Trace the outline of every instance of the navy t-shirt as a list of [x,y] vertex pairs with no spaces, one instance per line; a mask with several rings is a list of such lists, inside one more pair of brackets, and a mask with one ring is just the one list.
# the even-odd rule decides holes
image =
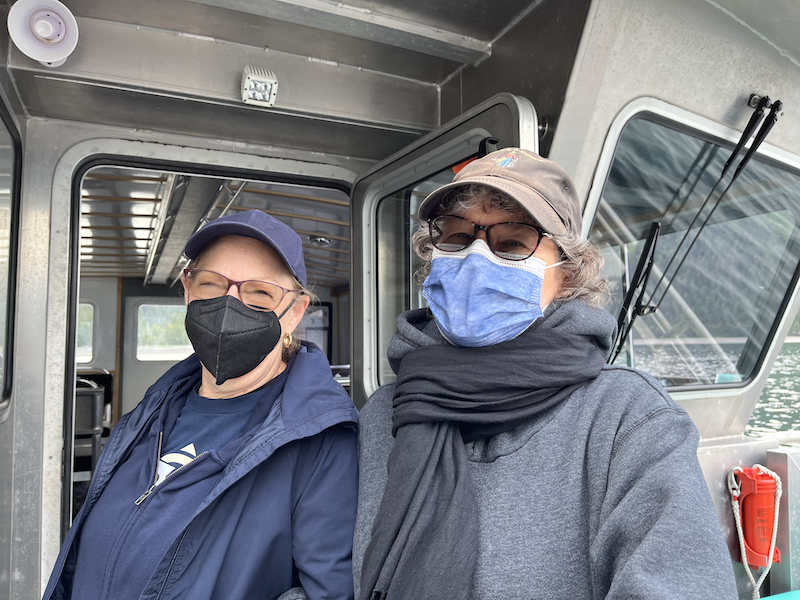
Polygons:
[[[194,512],[207,496],[227,464],[237,453],[249,432],[261,425],[283,389],[288,369],[265,386],[246,395],[230,399],[213,400],[199,396],[195,389],[179,389],[165,403],[146,434],[116,471],[86,519],[79,542],[72,597],[102,600],[137,600],[164,554],[188,525]],[[161,460],[157,460],[159,439],[161,443]]]
[[276,397],[269,399],[264,395],[278,396],[270,393],[281,387],[273,381],[266,387],[232,399],[212,399],[199,396],[197,387],[191,390],[174,426],[162,448],[159,464],[157,484],[163,482],[166,478],[204,453],[221,449],[240,434],[246,426],[255,407],[261,401],[269,402],[270,408]]

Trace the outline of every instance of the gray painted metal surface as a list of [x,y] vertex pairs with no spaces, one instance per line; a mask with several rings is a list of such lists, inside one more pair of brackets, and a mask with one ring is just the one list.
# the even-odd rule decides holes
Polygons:
[[526,13],[493,43],[493,56],[477,66],[468,66],[442,86],[442,122],[452,119],[498,92],[507,92],[527,98],[535,105],[539,117],[541,153],[548,156],[553,133],[558,127],[561,110],[591,0],[573,0],[569,2],[544,1],[532,3],[532,9]]
[[[752,111],[745,103],[752,92],[783,100],[787,109],[768,139],[772,145],[796,153],[800,147],[800,115],[787,108],[800,104],[800,67],[770,44],[705,0],[672,0],[668,3],[652,1],[606,0],[592,4],[575,63],[550,155],[571,173],[581,196],[587,197],[604,141],[616,116],[632,100],[643,97],[655,98],[741,132]],[[795,8],[787,15],[790,23],[800,9]]]
[[741,436],[703,441],[698,450],[698,459],[718,515],[733,563],[736,578],[741,600],[749,600],[752,596],[752,588],[743,566],[735,561],[739,557],[738,541],[727,484],[727,473],[733,466],[751,466],[755,464],[766,464],[767,454],[778,447],[778,441],[774,438],[749,438]]
[[769,590],[771,594],[775,594],[800,589],[800,525],[798,521],[800,517],[800,448],[785,446],[767,451],[766,467],[775,472],[781,479],[783,490],[779,508],[779,526],[776,546],[781,550],[781,562],[773,565],[770,574]]
[[487,42],[454,33],[444,29],[382,13],[370,8],[362,8],[352,5],[324,0],[277,0],[267,3],[256,0],[193,0],[198,2],[313,27],[354,37],[371,40],[459,62],[473,63],[490,56],[492,46]]

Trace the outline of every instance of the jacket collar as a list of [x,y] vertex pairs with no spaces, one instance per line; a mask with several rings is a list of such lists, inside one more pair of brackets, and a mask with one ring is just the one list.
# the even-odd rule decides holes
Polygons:
[[[284,393],[277,399],[264,423],[240,450],[228,467],[220,483],[224,481],[229,485],[229,476],[238,479],[248,470],[264,460],[279,447],[297,439],[311,436],[339,423],[350,423],[355,426],[358,420],[358,414],[350,398],[341,386],[332,378],[327,360],[323,352],[314,343],[304,342],[288,366],[289,374],[284,386]],[[201,364],[194,354],[174,366],[149,388],[142,401],[127,416],[126,421],[118,424],[124,428],[119,434],[109,466],[113,469],[146,429],[167,398],[188,383],[193,385],[201,380]]]

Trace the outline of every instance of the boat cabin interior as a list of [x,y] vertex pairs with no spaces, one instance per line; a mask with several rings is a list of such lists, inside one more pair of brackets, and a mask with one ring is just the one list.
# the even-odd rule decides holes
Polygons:
[[[328,356],[333,374],[360,408],[372,392],[395,377],[385,356],[398,312],[424,306],[411,239],[420,202],[431,190],[451,181],[459,165],[496,149],[519,146],[556,160],[572,175],[583,204],[583,235],[602,250],[611,294],[606,308],[621,321],[614,361],[646,370],[688,411],[701,433],[700,460],[735,562],[739,548],[724,479],[733,466],[763,463],[782,473],[786,490],[800,490],[799,435],[783,426],[756,438],[750,420],[797,313],[800,268],[800,6],[793,0],[775,0],[769,8],[736,0],[347,0],[62,0],[5,0],[0,7],[9,24],[0,36],[0,318],[0,598],[38,599],[108,434],[161,374],[193,351],[183,329],[185,310],[180,280],[186,239],[206,222],[237,211],[260,209],[289,225],[302,237],[311,290],[318,296],[300,327]],[[761,590],[771,594],[800,589],[799,499],[786,493],[778,542],[784,557]],[[743,566],[735,563],[741,599],[753,594]]]

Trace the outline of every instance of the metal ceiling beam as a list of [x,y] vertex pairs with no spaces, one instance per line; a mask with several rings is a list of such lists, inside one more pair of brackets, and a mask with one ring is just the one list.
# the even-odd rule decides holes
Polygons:
[[99,201],[122,202],[158,202],[162,199],[158,198],[126,197],[104,196],[94,195],[81,195],[81,201]]
[[[106,230],[129,231],[147,231],[148,233],[153,229],[150,227],[124,226],[94,225],[96,224],[82,224],[82,229],[89,230]],[[82,214],[82,218],[90,216],[98,216],[97,214],[89,213]],[[129,217],[134,216],[139,217],[139,215],[124,214],[120,216],[125,217]],[[87,239],[96,239],[89,236],[81,236]],[[126,238],[129,239],[148,239],[146,238]],[[152,217],[145,217],[147,218],[153,218]]]
[[491,43],[420,23],[414,22],[336,1],[318,0],[192,0],[196,2],[274,19],[313,27],[319,29],[377,42],[467,64],[475,64],[491,55]]
[[[268,189],[261,189],[248,186],[244,191],[247,193],[266,195],[272,196],[306,200],[347,207],[350,205],[349,201],[324,198],[306,194],[291,193]],[[238,186],[231,186],[231,189],[238,189]],[[231,209],[240,210],[238,206]]]
[[324,264],[317,261],[312,261],[308,259],[311,257],[305,256],[305,263],[307,268],[319,272],[326,272],[333,271],[345,273],[349,274],[351,269],[344,269]]
[[350,254],[350,251],[346,249],[342,249],[326,246],[322,246],[307,244],[302,244],[303,248],[307,248],[311,249],[322,250],[326,252],[332,252],[337,253]]
[[183,255],[184,246],[189,237],[196,231],[198,224],[206,212],[209,205],[210,199],[215,199],[220,192],[223,180],[199,177],[192,177],[189,182],[180,205],[180,209],[177,213],[159,258],[153,270],[151,283],[160,284],[167,283],[172,274],[174,267]]
[[[161,202],[159,205],[158,217],[154,229],[153,237],[153,242],[148,249],[147,256],[147,261],[144,280],[146,285],[149,282],[150,276],[156,260],[163,248],[166,241],[162,242],[162,234],[166,232],[168,235],[168,228],[165,232],[165,223],[170,212],[178,176],[171,172],[166,178],[162,192],[159,196],[161,197]],[[185,192],[185,182],[182,190]],[[177,212],[177,206],[174,211]]]
[[[267,209],[260,209],[265,213],[275,217],[283,217],[325,223],[347,228],[351,225],[348,221],[343,221],[303,214]],[[234,211],[242,211],[251,210],[252,207],[231,206],[230,209]],[[216,208],[225,208],[226,204],[218,204]]]
[[[307,253],[309,252],[304,251],[304,258],[314,258],[327,261],[333,261],[339,263],[347,264],[349,265],[351,261],[342,259],[335,258],[328,256],[320,256]],[[320,249],[323,251],[325,249]],[[304,248],[306,247],[304,244]]]

